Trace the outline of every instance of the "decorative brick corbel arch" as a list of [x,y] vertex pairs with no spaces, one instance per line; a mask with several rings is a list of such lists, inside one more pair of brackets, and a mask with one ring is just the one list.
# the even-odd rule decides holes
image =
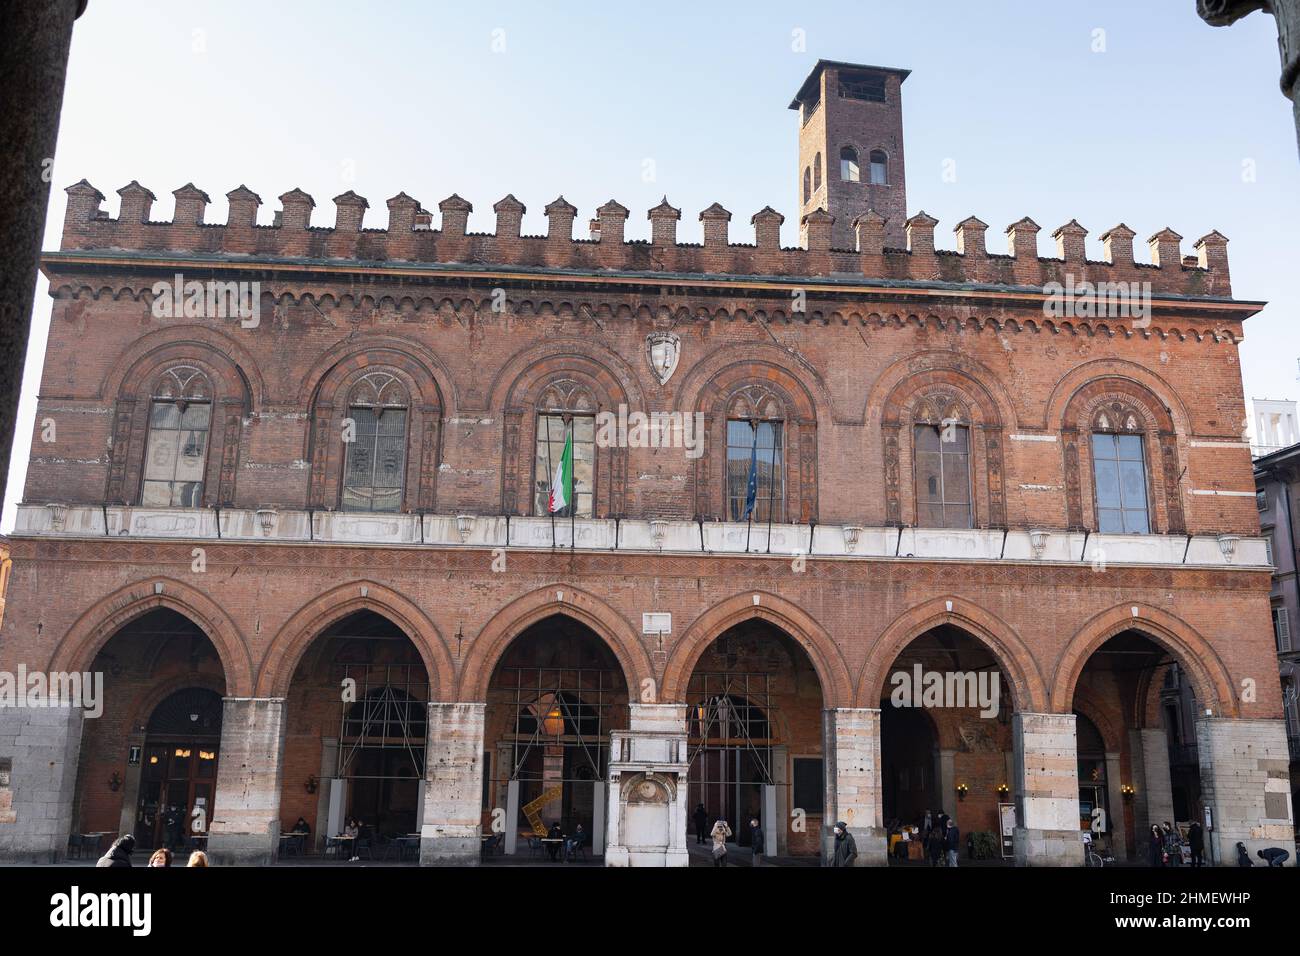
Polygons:
[[166,607],[183,615],[202,630],[214,647],[223,669],[227,697],[250,696],[254,686],[252,661],[246,640],[235,623],[218,604],[201,592],[177,580],[161,577],[152,577],[123,588],[101,599],[81,615],[55,647],[50,657],[47,671],[82,672],[90,669],[97,654],[122,627],[151,610]]
[[917,517],[914,482],[906,479],[915,468],[914,425],[929,424],[938,427],[948,423],[969,428],[971,474],[972,526],[998,528],[1007,526],[1004,456],[1005,438],[1003,420],[996,400],[986,387],[966,370],[938,366],[902,378],[884,398],[881,420],[884,454],[886,521],[891,526],[915,525]]
[[331,625],[358,611],[369,610],[382,616],[401,629],[417,650],[424,665],[430,686],[430,700],[443,700],[456,683],[453,658],[439,630],[418,605],[394,590],[371,581],[355,581],[335,588],[318,596],[298,610],[279,630],[267,648],[258,670],[257,685],[258,696],[286,697],[295,671],[308,648]]
[[1188,623],[1167,612],[1148,605],[1129,602],[1099,613],[1082,625],[1070,639],[1055,666],[1052,679],[1051,702],[1054,711],[1063,713],[1071,711],[1076,686],[1085,665],[1094,652],[1114,636],[1129,630],[1135,631],[1148,638],[1173,656],[1192,682],[1200,706],[1214,709],[1217,716],[1230,717],[1240,716],[1231,674],[1211,643]]
[[1015,710],[1023,712],[1046,712],[1049,700],[1047,686],[1034,655],[1023,640],[1009,624],[970,601],[955,597],[940,597],[915,607],[896,618],[873,643],[867,660],[860,673],[856,691],[856,707],[877,707],[885,694],[889,673],[898,657],[914,640],[936,627],[946,624],[953,625],[980,643],[990,652],[1012,684],[1010,689]]
[[849,668],[833,638],[812,616],[796,605],[769,592],[757,590],[746,590],[711,607],[696,618],[672,647],[665,669],[660,695],[662,702],[684,703],[691,675],[707,648],[729,629],[750,619],[764,620],[779,628],[799,645],[807,655],[817,675],[825,708],[851,706],[853,684]]
[[620,665],[631,701],[644,700],[648,680],[653,690],[655,674],[650,657],[638,635],[624,616],[595,596],[564,583],[555,583],[521,596],[498,611],[480,630],[477,636],[470,642],[461,667],[459,701],[486,701],[488,688],[494,670],[513,640],[534,624],[554,615],[565,616],[588,627],[603,641]]
[[345,465],[344,421],[349,418],[352,401],[360,394],[391,394],[399,397],[392,399],[407,411],[403,490],[400,511],[428,513],[436,508],[436,482],[441,450],[444,405],[442,392],[430,366],[405,348],[391,344],[371,344],[341,357],[319,376],[309,402],[310,427],[305,457],[311,464],[309,503],[310,508],[332,510],[340,507]]
[[[525,515],[534,513],[533,496],[538,414],[544,412],[592,415],[602,412],[618,413],[620,404],[632,411],[647,411],[636,374],[621,358],[589,344],[562,340],[529,349],[511,359],[498,375],[491,390],[491,409],[500,409],[503,426],[501,497],[503,513]],[[598,517],[623,516],[626,510],[628,449],[612,446],[595,448],[593,513]]]
[[1148,512],[1151,533],[1185,534],[1186,525],[1180,485],[1181,474],[1176,425],[1167,404],[1147,386],[1124,377],[1107,376],[1089,381],[1072,394],[1064,408],[1060,425],[1067,505],[1067,521],[1070,530],[1097,530],[1091,436],[1094,431],[1141,435],[1143,442],[1147,480]]
[[253,413],[253,395],[243,369],[226,352],[210,341],[186,336],[164,341],[135,358],[121,378],[105,384],[112,389],[114,408],[113,434],[105,501],[112,504],[137,504],[140,499],[153,398],[189,398],[211,404],[211,415],[204,473],[203,506],[226,506],[233,505],[243,422]]

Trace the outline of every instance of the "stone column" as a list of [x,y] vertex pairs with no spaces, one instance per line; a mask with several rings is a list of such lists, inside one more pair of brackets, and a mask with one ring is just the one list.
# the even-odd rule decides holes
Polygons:
[[958,817],[958,808],[959,804],[956,792],[955,755],[957,751],[950,749],[940,749],[938,752],[936,781],[937,785],[939,805],[936,809],[947,813],[956,821]]
[[1074,714],[1015,713],[1013,724],[1016,770],[1013,786],[1017,811],[1017,824],[1014,835],[1017,864],[1035,866],[1075,866],[1084,863],[1079,817],[1077,751]]
[[1174,814],[1167,734],[1163,728],[1139,730],[1144,785],[1146,789],[1145,802],[1146,818],[1142,822],[1142,829],[1138,839],[1139,846],[1143,846],[1151,826],[1174,822]]
[[880,734],[880,708],[836,708],[824,710],[824,746],[827,787],[825,825],[823,836],[823,862],[828,865],[834,848],[833,824],[844,821],[857,844],[858,866],[888,865],[887,837],[883,829]]
[[0,707],[0,861],[20,863],[52,863],[64,856],[72,826],[84,713],[79,706],[53,707]]
[[687,777],[689,769],[686,730],[686,706],[682,704],[630,704],[629,709],[629,729],[612,731],[609,763],[607,833],[604,861],[608,867],[684,867],[688,865],[687,837],[688,799]]
[[1124,802],[1121,787],[1121,757],[1119,753],[1107,752],[1105,756],[1108,800],[1109,805],[1108,822],[1112,853],[1117,860],[1127,859],[1127,842],[1125,828]]
[[280,830],[280,802],[282,785],[286,703],[284,698],[225,698],[215,797],[209,829],[208,851],[212,862],[219,865],[269,865],[276,860]]
[[429,706],[428,735],[426,749],[426,786],[420,857],[421,865],[475,865],[479,864],[482,811],[483,761],[486,703],[432,702]]
[[1296,866],[1294,838],[1294,810],[1291,805],[1288,750],[1284,722],[1279,719],[1200,718],[1196,723],[1203,803],[1213,810],[1213,832],[1206,834],[1207,861],[1224,866],[1236,866],[1236,842],[1243,842],[1256,866],[1264,863],[1255,854],[1261,848],[1278,846],[1292,853],[1286,865]]
[[789,772],[790,762],[788,748],[782,745],[772,747],[772,765],[771,772],[776,791],[776,803],[774,820],[775,840],[772,847],[768,848],[768,855],[774,856],[788,855],[788,839],[790,827],[790,819],[791,782]]
[[122,789],[122,806],[119,817],[118,834],[134,834],[136,826],[139,800],[139,793],[143,768],[143,757],[147,735],[143,732],[129,734],[127,738],[127,750],[133,746],[140,747],[141,759],[134,765],[127,764]]

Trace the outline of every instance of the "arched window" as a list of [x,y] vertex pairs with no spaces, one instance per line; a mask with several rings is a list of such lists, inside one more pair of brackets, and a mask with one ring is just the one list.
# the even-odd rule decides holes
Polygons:
[[406,462],[408,395],[405,387],[392,373],[376,370],[365,375],[353,386],[348,399],[349,423],[345,422],[343,433],[346,460],[340,508],[351,511],[397,512],[401,505]]
[[200,507],[203,502],[204,478],[212,410],[212,390],[207,378],[199,369],[188,365],[177,365],[169,368],[158,378],[153,389],[149,415],[149,425],[140,504],[155,507]]
[[859,156],[855,148],[846,146],[840,150],[840,168],[842,181],[860,182]]
[[726,510],[731,521],[785,522],[784,411],[782,403],[768,391],[758,386],[750,386],[740,390],[732,399],[727,413]]
[[946,393],[935,393],[925,397],[917,407],[914,419],[914,465],[917,526],[933,528],[972,528],[969,414],[956,399]]
[[813,169],[813,190],[820,189],[822,182],[822,158],[820,153],[817,153],[814,160]]
[[1091,447],[1093,460],[1095,503],[1098,530],[1103,533],[1148,533],[1150,529],[1145,452],[1142,419],[1134,408],[1120,401],[1114,401],[1097,410],[1092,421]]
[[812,189],[811,184],[811,167],[806,167],[804,171],[803,180],[803,201],[806,205],[810,201]]
[[870,185],[884,185],[888,183],[888,175],[887,168],[888,162],[886,154],[880,150],[872,150],[869,155],[869,165]]
[[[592,517],[594,513],[595,461],[595,414],[597,403],[586,387],[568,378],[551,382],[543,391],[538,404],[534,474],[534,514],[544,516],[552,514],[563,517]],[[564,470],[566,448],[571,445],[570,474]],[[552,511],[552,491],[557,489],[556,510]],[[571,491],[573,500],[566,500]]]

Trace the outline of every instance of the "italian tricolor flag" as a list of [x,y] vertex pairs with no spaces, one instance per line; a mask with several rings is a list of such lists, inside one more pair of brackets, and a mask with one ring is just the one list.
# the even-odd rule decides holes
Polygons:
[[566,433],[566,440],[562,456],[554,475],[549,500],[548,509],[551,515],[561,511],[571,503],[573,484],[573,446],[572,429]]

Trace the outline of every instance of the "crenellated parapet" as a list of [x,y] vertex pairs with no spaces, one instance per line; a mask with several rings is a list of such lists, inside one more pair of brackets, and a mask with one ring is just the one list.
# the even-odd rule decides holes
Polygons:
[[612,199],[597,209],[589,239],[573,238],[578,210],[561,196],[543,209],[549,223],[545,236],[522,235],[523,203],[510,194],[495,204],[496,226],[494,233],[468,233],[469,202],[455,194],[439,203],[440,228],[433,228],[433,215],[404,191],[387,201],[388,225],[384,230],[362,227],[369,201],[350,190],[336,197],[333,227],[312,226],[313,197],[297,188],[283,194],[272,225],[256,224],[261,198],[243,184],[227,194],[229,213],[226,224],[205,222],[208,194],[190,183],[174,191],[175,213],[171,222],[150,220],[155,194],[135,181],[120,189],[119,215],[112,219],[103,208],[104,195],[84,179],[69,188],[61,250],[120,250],[207,256],[471,264],[481,266],[798,277],[855,276],[878,280],[1041,287],[1051,284],[1149,283],[1152,294],[1227,298],[1231,296],[1226,237],[1213,230],[1193,243],[1194,255],[1182,255],[1181,236],[1168,227],[1149,237],[1150,262],[1135,261],[1132,230],[1122,222],[1100,234],[1106,259],[1096,262],[1085,257],[1086,228],[1073,219],[1053,231],[1057,257],[1038,256],[1038,224],[1026,217],[1006,227],[1007,253],[990,252],[986,238],[989,225],[972,216],[955,225],[955,251],[935,247],[936,219],[920,211],[903,222],[906,249],[887,247],[890,222],[872,209],[852,222],[856,249],[832,247],[834,216],[818,208],[801,217],[807,247],[781,247],[782,215],[768,206],[752,216],[753,243],[734,243],[729,233],[732,214],[716,202],[699,213],[704,243],[679,243],[676,232],[682,213],[665,198],[648,212],[649,240],[627,237],[628,209]]

